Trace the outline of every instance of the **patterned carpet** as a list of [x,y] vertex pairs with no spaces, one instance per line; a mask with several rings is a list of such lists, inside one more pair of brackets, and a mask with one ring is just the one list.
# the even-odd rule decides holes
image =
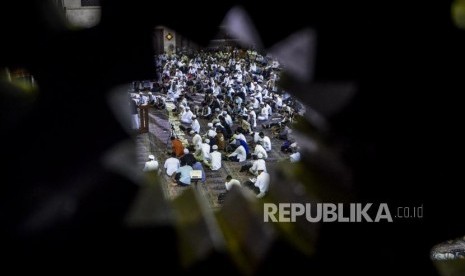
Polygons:
[[[167,102],[167,110],[162,110],[151,108],[149,112],[149,134],[139,134],[136,140],[138,150],[139,162],[142,167],[149,153],[156,155],[161,168],[168,157],[168,151],[170,151],[170,139],[171,129],[170,122],[174,125],[175,133],[185,146],[193,138],[179,129],[180,122],[178,117],[173,114],[171,111],[175,104]],[[206,185],[198,184],[202,189],[205,195],[209,200],[211,207],[215,208],[220,207],[217,199],[219,194],[226,192],[224,184],[226,176],[229,174],[236,179],[243,183],[253,176],[247,172],[240,172],[240,167],[249,161],[239,163],[237,162],[223,161],[221,170],[216,171],[212,171],[204,166],[206,177]],[[267,169],[272,170],[274,164],[280,160],[288,158],[288,155],[281,152],[280,147],[283,141],[272,138],[272,149],[267,160]],[[171,180],[165,175],[163,175],[163,185],[166,198],[172,199],[176,197],[189,187],[170,186]],[[204,119],[198,119],[201,126],[201,134],[207,130],[207,125],[208,121]],[[270,129],[262,129],[261,125],[257,125],[257,131],[262,131],[271,138]],[[194,99],[194,104],[199,105],[203,98],[203,95],[199,94]],[[252,140],[252,136],[246,136],[248,141]]]

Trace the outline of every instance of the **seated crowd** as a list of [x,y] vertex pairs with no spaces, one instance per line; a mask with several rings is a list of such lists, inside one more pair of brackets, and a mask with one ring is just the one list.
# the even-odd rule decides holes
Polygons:
[[225,180],[225,190],[229,191],[233,185],[245,186],[255,191],[258,197],[263,197],[268,190],[270,178],[267,168],[267,162],[272,154],[273,141],[281,140],[281,151],[290,155],[286,158],[291,162],[298,162],[300,158],[299,146],[291,137],[291,123],[305,112],[304,107],[287,93],[276,86],[279,78],[280,65],[276,60],[253,51],[234,50],[201,52],[190,55],[161,55],[156,58],[156,63],[159,74],[159,82],[134,82],[130,93],[133,121],[133,128],[137,128],[137,106],[148,105],[158,109],[166,109],[169,102],[173,108],[169,111],[176,115],[180,123],[180,128],[188,142],[183,144],[178,137],[171,137],[171,154],[160,168],[154,156],[150,155],[143,171],[150,170],[165,174],[173,181],[172,185],[186,186],[191,185],[191,171],[202,171],[201,183],[206,183],[205,169],[213,171],[221,170],[224,162],[239,162],[241,166],[239,173],[249,174],[251,178],[243,183],[228,174]]

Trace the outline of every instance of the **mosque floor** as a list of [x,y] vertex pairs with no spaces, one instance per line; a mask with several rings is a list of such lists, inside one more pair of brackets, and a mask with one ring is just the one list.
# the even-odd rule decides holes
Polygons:
[[[170,123],[174,124],[175,133],[185,146],[193,137],[179,129],[180,122],[178,117],[171,112],[172,107],[174,107],[173,103],[167,102],[167,109],[161,110],[150,107],[149,116],[149,133],[137,134],[136,141],[138,162],[141,168],[150,153],[156,156],[160,166],[162,167],[171,150],[171,144],[169,139],[171,135],[171,128]],[[206,177],[206,181],[204,185],[199,181],[198,186],[209,202],[212,208],[218,208],[222,205],[218,201],[218,195],[225,192],[225,179],[228,174],[243,183],[253,176],[247,172],[240,172],[240,167],[250,161],[240,162],[223,161],[221,170],[213,171],[204,166]],[[283,141],[271,137],[271,130],[262,128],[258,121],[256,131],[262,131],[271,138],[272,149],[267,160],[267,169],[272,170],[274,165],[280,160],[286,159],[290,156],[280,151],[280,148]],[[166,174],[162,174],[162,185],[165,197],[169,199],[174,199],[185,190],[191,187],[171,186],[172,181]],[[201,133],[208,129],[207,125],[208,121],[204,119],[198,119],[201,126]],[[199,105],[204,96],[198,95],[194,100],[194,104]],[[277,120],[275,114],[268,122]],[[246,136],[248,142],[252,140],[252,136]]]

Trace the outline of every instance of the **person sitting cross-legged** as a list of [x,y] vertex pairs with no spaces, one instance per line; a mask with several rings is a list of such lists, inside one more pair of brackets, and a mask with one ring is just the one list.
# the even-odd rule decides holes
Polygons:
[[267,152],[271,151],[271,141],[269,137],[264,135],[263,131],[262,133],[261,131],[259,134],[260,140],[258,141],[262,141],[262,144],[264,148]]
[[173,175],[172,179],[174,183],[172,185],[177,186],[175,185],[184,186],[189,186],[191,183],[191,178],[190,173],[193,169],[192,167],[186,164],[181,164],[181,168],[180,166]]
[[258,170],[264,170],[266,173],[266,163],[264,159],[262,158],[264,157],[262,153],[259,153],[255,156],[254,157],[255,161],[251,162],[249,162],[241,167],[240,172],[248,171],[252,174],[256,176],[258,175]]
[[264,160],[268,158],[268,154],[264,147],[262,146],[263,142],[264,141],[257,141],[257,142],[254,149],[254,154],[253,152],[252,156],[257,156],[258,154],[262,154]]
[[229,154],[227,157],[228,160],[236,162],[242,162],[246,160],[247,158],[247,154],[246,150],[243,145],[240,144],[239,140],[236,141],[236,142],[238,146],[233,153]]
[[257,176],[258,176],[258,172],[261,171],[267,172],[265,159],[264,161],[263,156],[261,153],[258,153],[257,158],[258,159],[254,161],[252,165],[253,166],[249,168],[249,172],[254,175]]
[[145,163],[143,170],[145,172],[159,172],[159,164],[157,160],[155,160],[155,156],[153,155],[149,155],[148,158],[149,160],[146,162]]
[[221,169],[221,162],[222,158],[221,156],[221,152],[218,151],[218,146],[216,145],[214,145],[212,146],[213,152],[210,153],[210,159],[207,159],[203,160],[203,163],[213,171],[217,171],[217,170]]
[[226,177],[225,188],[226,188],[226,192],[218,194],[218,203],[222,204],[224,202],[225,198],[230,190],[231,190],[233,186],[241,187],[241,183],[237,179],[233,179],[231,175],[229,175]]
[[167,176],[168,175],[170,177],[177,171],[180,166],[180,162],[179,159],[176,158],[176,156],[175,152],[172,152],[170,158],[166,159],[165,163],[164,164],[164,168]]
[[171,139],[172,149],[173,153],[174,151],[176,155],[176,157],[179,157],[183,155],[184,153],[184,147],[181,141],[176,137],[173,136],[169,139]]
[[225,187],[227,191],[231,190],[232,187],[235,186],[241,187],[240,181],[236,179],[233,179],[231,175],[228,175],[226,178]]
[[225,189],[226,187],[226,192],[218,194],[218,203],[222,204],[227,196],[229,191],[231,190],[233,186],[241,187],[241,182],[238,182],[240,181],[231,177],[233,176],[230,175],[226,176],[226,181],[224,184]]
[[260,169],[258,171],[258,175],[256,179],[252,179],[248,181],[246,181],[243,185],[251,189],[257,194],[256,198],[261,198],[265,196],[269,189],[270,180],[270,176],[267,172],[263,172],[265,171]]

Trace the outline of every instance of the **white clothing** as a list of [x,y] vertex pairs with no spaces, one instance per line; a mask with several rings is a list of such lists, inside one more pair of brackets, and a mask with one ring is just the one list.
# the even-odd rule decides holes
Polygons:
[[180,162],[177,158],[171,157],[167,159],[164,164],[164,168],[166,169],[166,172],[168,176],[172,176],[172,175],[180,166]]
[[234,125],[233,124],[233,122],[231,117],[228,113],[225,117],[224,115],[225,122],[230,126]]
[[211,115],[211,108],[208,106],[207,106],[203,108],[203,111],[202,116],[207,116]]
[[227,190],[229,191],[232,187],[232,186],[236,185],[240,187],[241,187],[241,185],[239,181],[235,179],[231,179],[229,182],[225,182],[226,191]]
[[256,175],[258,174],[258,170],[264,170],[262,171],[267,172],[266,168],[266,164],[265,160],[261,159],[257,159],[259,160],[254,161],[252,166],[249,170],[251,173]]
[[211,170],[215,171],[220,169],[222,165],[221,161],[222,163],[221,153],[216,150],[211,153],[210,154],[211,160],[210,167],[211,165]]
[[251,92],[255,92],[255,87],[254,83],[250,83],[250,88],[249,88]]
[[238,158],[238,162],[242,162],[246,160],[247,157],[245,148],[241,145],[238,147],[237,147],[235,151],[228,156],[229,157],[237,156],[235,157]]
[[253,109],[259,109],[260,105],[260,103],[258,99],[254,98],[253,105]]
[[266,107],[268,111],[268,115],[271,116],[272,114],[272,109],[270,105],[268,104],[266,104],[265,109]]
[[131,117],[132,125],[132,129],[137,130],[141,127],[140,126],[139,114],[132,114]]
[[263,140],[263,146],[267,152],[271,151],[271,142],[269,137],[268,136],[264,136],[262,140]]
[[201,149],[203,160],[210,160],[210,145],[206,143],[204,143],[201,145]]
[[200,148],[202,144],[202,139],[200,135],[200,134],[196,133],[192,139],[192,144],[193,144],[195,149],[197,150],[200,149]]
[[291,163],[295,163],[299,161],[300,161],[301,156],[299,152],[297,152],[290,155],[290,161]]
[[257,154],[261,153],[263,157],[263,159],[267,159],[268,157],[268,155],[265,149],[262,145],[258,144],[255,147],[254,151],[254,155],[259,155]]
[[255,97],[256,98],[261,102],[263,102],[262,94],[261,93],[258,93],[254,94]]
[[211,138],[217,137],[216,136],[217,134],[215,130],[211,129],[209,129],[207,133],[207,136]]
[[250,119],[251,125],[255,128],[257,126],[256,119],[256,115],[255,111],[252,110],[250,113]]
[[268,120],[268,109],[266,106],[262,108],[261,111],[260,115],[258,116],[258,120],[265,121],[263,120]]
[[193,113],[189,110],[185,112],[184,112],[181,117],[181,120],[180,121],[184,123],[190,124],[192,123],[192,119]]
[[151,160],[146,162],[145,161],[145,165],[143,169],[144,172],[151,171],[157,171],[159,167],[159,165],[157,161],[155,160]]
[[241,133],[240,133],[236,135],[236,139],[240,139],[246,142],[246,137]]
[[194,119],[192,122],[191,129],[192,127],[192,130],[198,133],[200,133],[200,125],[197,119]]
[[263,197],[268,190],[270,181],[270,176],[268,173],[264,172],[262,172],[257,178],[254,184],[254,186],[259,188],[260,192],[257,196],[259,198]]

